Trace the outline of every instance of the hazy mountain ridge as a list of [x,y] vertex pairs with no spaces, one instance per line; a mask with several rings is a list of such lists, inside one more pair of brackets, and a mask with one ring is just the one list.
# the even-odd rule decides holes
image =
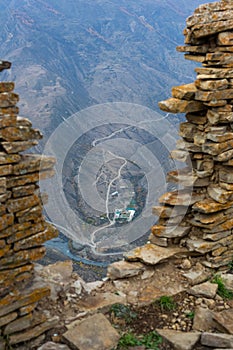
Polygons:
[[0,35],[0,39],[2,50],[2,58],[11,60],[14,64],[8,77],[16,81],[16,88],[21,96],[21,114],[30,117],[37,126],[47,133],[55,128],[62,119],[81,109],[96,103],[119,101],[138,103],[156,109],[158,100],[169,97],[171,86],[191,81],[192,64],[183,60],[181,55],[175,51],[175,46],[183,43],[182,31],[185,25],[185,19],[203,1],[197,0],[190,2],[179,0],[174,3],[170,1],[150,0],[130,0],[110,1],[106,0],[88,1],[80,0],[75,2],[71,1],[41,0],[14,0],[2,6],[0,21],[3,30]]

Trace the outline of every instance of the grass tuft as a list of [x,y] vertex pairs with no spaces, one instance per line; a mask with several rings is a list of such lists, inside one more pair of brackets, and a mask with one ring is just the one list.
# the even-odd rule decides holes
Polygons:
[[217,294],[220,296],[224,299],[233,299],[233,291],[227,288],[226,287],[222,278],[220,275],[215,275],[211,281],[212,283],[216,283],[218,286]]
[[123,335],[120,339],[116,350],[126,349],[130,346],[145,346],[146,349],[157,350],[159,350],[158,345],[162,343],[162,337],[155,331],[153,331],[148,333],[143,336],[140,336],[136,337],[135,335],[131,333],[127,333]]
[[162,296],[155,302],[159,302],[158,303],[162,311],[170,311],[175,310],[177,306],[172,297],[168,296]]

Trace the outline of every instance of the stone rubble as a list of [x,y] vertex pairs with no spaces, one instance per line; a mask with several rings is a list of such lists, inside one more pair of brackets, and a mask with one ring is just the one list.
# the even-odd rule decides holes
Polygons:
[[[43,298],[47,297],[50,293],[49,287],[34,282],[34,261],[43,258],[45,251],[44,242],[57,236],[57,232],[54,227],[46,222],[42,213],[43,208],[42,195],[39,190],[38,179],[52,176],[55,159],[38,155],[21,153],[35,145],[42,136],[39,130],[33,129],[30,121],[18,116],[18,109],[16,105],[20,98],[14,91],[14,82],[0,82],[0,138],[1,142],[0,159],[0,210],[1,214],[0,223],[0,349],[5,349],[5,346],[13,346],[39,336],[56,325],[58,321],[57,317],[47,317],[46,313],[37,312],[37,304]],[[5,61],[0,61],[0,71],[10,68],[11,64]]]

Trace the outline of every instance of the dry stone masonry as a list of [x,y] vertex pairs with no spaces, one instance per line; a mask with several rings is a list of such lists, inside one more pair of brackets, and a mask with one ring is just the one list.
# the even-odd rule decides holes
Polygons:
[[147,264],[156,264],[169,258],[183,256],[197,256],[206,268],[224,270],[233,260],[233,135],[233,0],[223,0],[221,1],[199,6],[191,17],[187,18],[187,26],[184,31],[185,39],[185,45],[177,48],[179,52],[184,52],[186,59],[201,63],[202,67],[196,68],[197,77],[195,82],[172,88],[172,97],[159,103],[160,110],[171,113],[184,113],[187,121],[181,124],[179,133],[181,138],[177,143],[177,149],[171,152],[171,158],[184,163],[182,169],[169,172],[167,178],[168,182],[179,184],[179,189],[162,195],[159,201],[159,205],[154,207],[152,212],[159,217],[158,223],[151,228],[150,243],[131,252],[126,254],[126,259],[133,261],[139,260]]
[[[152,228],[152,237],[157,245],[171,246],[177,243],[185,247],[190,251],[204,256],[203,265],[212,268],[221,268],[227,266],[233,259],[233,118],[233,1],[223,0],[219,2],[201,5],[187,21],[187,27],[184,32],[186,45],[178,47],[178,51],[186,53],[184,58],[202,63],[202,67],[195,69],[197,77],[194,83],[172,88],[172,98],[159,103],[160,108],[164,111],[172,113],[186,113],[186,122],[180,124],[180,135],[182,139],[177,142],[177,149],[171,153],[171,158],[184,162],[186,166],[178,171],[173,171],[168,174],[168,181],[179,183],[185,189],[175,192],[167,193],[160,198],[161,206],[154,208],[154,212],[160,216],[158,225]],[[176,228],[172,229],[175,224]]]
[[[46,223],[42,213],[42,197],[39,190],[38,180],[53,176],[54,159],[34,154],[25,154],[25,151],[35,145],[42,136],[39,130],[33,129],[30,120],[18,116],[19,111],[17,105],[19,97],[14,91],[14,82],[0,82],[0,215],[0,338],[0,349],[4,349],[8,346],[12,346],[38,336],[53,326],[57,320],[52,318],[48,320],[46,315],[37,311],[37,303],[50,293],[50,289],[43,285],[38,286],[33,282],[34,272],[33,261],[42,258],[45,252],[44,242],[56,236],[57,232],[50,224]],[[5,61],[0,61],[0,71],[10,68],[11,64]]]

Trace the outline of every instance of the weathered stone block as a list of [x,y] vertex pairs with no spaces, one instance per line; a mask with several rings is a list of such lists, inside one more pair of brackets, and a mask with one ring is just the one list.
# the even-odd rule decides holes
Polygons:
[[5,153],[1,152],[0,153],[0,163],[1,165],[8,164],[16,163],[20,161],[21,157],[20,155],[16,154],[9,155]]
[[56,315],[45,322],[42,323],[36,326],[31,329],[27,330],[23,332],[16,333],[10,336],[9,341],[10,344],[13,345],[19,343],[25,342],[29,340],[37,337],[44,333],[50,329],[55,327],[58,325],[59,319]]
[[207,191],[210,197],[216,201],[220,203],[224,204],[230,201],[233,201],[233,191],[231,191],[225,190],[218,186],[219,185],[212,184],[208,186]]
[[39,179],[43,180],[54,176],[55,172],[52,168],[51,170],[45,171],[41,171],[39,174],[38,172],[25,175],[15,176],[7,179],[7,188],[10,188],[18,186],[22,186],[26,184],[33,183],[35,183],[39,181]]
[[25,141],[37,139],[41,139],[42,137],[42,135],[39,130],[35,129],[33,129],[30,127],[25,126],[22,126],[18,127],[7,127],[3,129],[0,129],[0,135],[4,140],[9,142],[14,141]]
[[223,204],[218,203],[212,199],[205,199],[205,200],[198,202],[193,205],[193,210],[199,211],[199,212],[208,214],[209,213],[215,213],[222,210],[230,208],[233,206],[233,202],[231,202]]
[[187,152],[187,151],[197,153],[202,152],[202,150],[201,146],[195,144],[191,142],[189,142],[182,140],[178,140],[176,145],[178,150],[183,150]]
[[155,236],[152,232],[149,237],[149,242],[152,244],[162,247],[168,247],[169,243],[169,240],[168,239],[164,237],[161,237]]
[[31,275],[32,276],[33,269],[33,265],[32,264],[28,264],[21,267],[12,269],[8,269],[0,271],[0,284],[3,288],[4,287],[14,284],[16,280],[16,277],[25,273],[25,272],[29,272]]
[[184,168],[184,169],[172,171],[167,174],[167,181],[169,182],[173,182],[178,183],[183,186],[187,187],[194,186],[198,178],[196,174],[196,177],[195,174],[191,172],[189,168]]
[[188,219],[188,222],[192,225],[198,227],[206,228],[210,228],[211,229],[225,221],[232,216],[230,215],[232,214],[226,215],[225,216],[223,212],[220,212],[212,214],[204,214],[197,212],[195,214],[194,212],[194,216],[192,219]]
[[203,128],[201,127],[191,123],[185,122],[180,124],[180,130],[179,135],[184,138],[188,141],[189,141],[193,142],[194,138],[194,135],[199,134],[201,135],[202,134],[200,130],[198,130]]
[[220,45],[226,46],[231,45],[233,45],[233,32],[232,32],[226,31],[228,32],[222,32],[218,34],[217,44]]
[[214,242],[210,242],[200,239],[193,240],[191,239],[187,239],[187,246],[189,250],[198,252],[202,254],[206,254],[207,253],[217,249],[223,246],[228,246],[233,240],[233,236],[231,235]]
[[209,48],[209,45],[208,44],[204,44],[201,46],[193,46],[195,45],[189,46],[177,46],[176,49],[178,52],[186,52],[195,53],[199,53],[203,54],[208,52]]
[[194,295],[198,297],[203,297],[213,299],[215,298],[218,288],[218,285],[208,281],[203,283],[202,283],[192,287],[188,291],[189,294]]
[[[31,261],[35,261],[40,259],[44,256],[46,249],[45,247],[38,247],[40,248],[35,248],[27,250],[25,250],[17,252],[13,255],[4,257],[0,259],[0,270],[3,270],[9,268],[15,268],[26,264],[30,262]],[[1,303],[0,306],[1,308]]]
[[3,108],[12,107],[16,105],[19,100],[19,96],[16,94],[12,92],[4,92],[0,93],[0,107]]
[[7,207],[8,211],[12,213],[17,212],[23,210],[27,208],[33,207],[39,204],[40,204],[40,198],[35,194],[34,194],[30,196],[27,196],[15,199],[10,199],[7,203]]
[[213,229],[206,227],[208,228],[203,229],[203,232],[207,232],[207,233],[211,231],[213,233],[215,233],[225,231],[231,230],[233,227],[233,219],[231,218],[228,220],[227,220],[220,224],[212,228]]
[[210,347],[217,348],[215,347],[226,348],[232,348],[233,346],[233,335],[228,334],[214,333],[207,333],[203,332],[201,336],[201,343],[202,345],[206,345]]
[[49,296],[50,292],[49,288],[45,287],[41,288],[39,288],[32,290],[27,291],[23,291],[20,295],[18,291],[16,291],[8,295],[0,300],[0,317],[8,314],[22,307],[36,302],[47,296]]
[[5,107],[0,107],[0,116],[11,116],[15,117],[19,112],[19,108],[15,106],[11,107],[9,107],[3,108]]
[[213,53],[207,53],[206,56],[206,60],[209,61],[210,64],[218,65],[222,65],[231,64],[233,63],[233,57],[231,53],[223,52],[215,52]]
[[4,176],[9,175],[12,173],[12,165],[10,164],[8,165],[4,165],[0,166],[0,176]]
[[214,158],[215,161],[222,162],[226,162],[232,159],[233,157],[233,149],[226,151],[222,153],[221,153],[215,157]]
[[233,121],[233,115],[232,111],[222,111],[215,110],[218,108],[214,108],[216,109],[208,110],[207,114],[207,118],[210,124],[214,125],[218,125],[218,123],[229,123]]
[[205,153],[209,154],[213,156],[216,156],[223,152],[227,151],[231,149],[233,149],[233,140],[227,140],[229,141],[218,143],[212,142],[206,143],[202,145],[202,151]]
[[18,164],[13,166],[13,174],[16,175],[22,175],[39,171],[47,170],[53,168],[54,164],[55,164],[55,160],[53,157],[49,157],[37,155],[25,155],[27,156],[23,156],[21,160]]
[[15,232],[12,232],[11,236],[8,238],[7,239],[8,244],[10,244],[26,238],[44,230],[46,226],[46,223],[41,219],[42,221],[32,224],[34,223],[29,223],[25,222],[25,226],[24,224],[18,224],[18,228],[24,228]]
[[195,68],[195,70],[198,74],[198,79],[202,80],[203,79],[224,79],[233,78],[233,68],[219,68],[207,67],[205,68]]
[[138,261],[138,260],[146,264],[153,265],[155,265],[168,259],[175,256],[179,256],[179,254],[183,255],[183,254],[188,251],[184,248],[176,247],[171,247],[165,248],[153,245],[154,244],[146,244],[145,246],[139,247],[125,254],[125,258],[130,261]]
[[179,206],[175,207],[169,206],[154,206],[152,209],[152,213],[155,215],[159,216],[161,218],[167,218],[174,217],[182,215],[185,215],[187,212],[187,207],[185,206]]
[[[97,315],[90,316],[86,319],[74,323],[70,325],[68,330],[63,336],[65,340],[76,348],[82,350],[107,350],[113,348],[117,345],[120,336],[116,330],[112,327],[110,323],[107,319],[103,314],[95,314]],[[82,333],[82,337],[78,336]]]
[[33,317],[32,314],[28,314],[28,315],[18,318],[7,325],[4,330],[4,335],[7,335],[25,330],[25,329],[29,328],[32,322]]
[[16,198],[28,196],[33,194],[38,188],[38,186],[31,184],[32,185],[28,185],[16,187],[12,188],[12,190],[13,198]]
[[[195,25],[192,29],[192,34],[195,39],[201,38],[215,34],[225,31],[233,29],[233,19],[228,19],[230,20],[224,20],[217,22],[212,22],[204,24]],[[231,18],[232,14],[231,14],[229,18]],[[231,11],[228,12],[231,13]]]
[[203,90],[209,91],[214,90],[223,90],[228,88],[229,83],[227,79],[211,80],[201,80],[199,79],[195,81],[195,84],[198,89]]
[[0,317],[0,327],[4,326],[4,325],[8,324],[17,318],[18,314],[15,312],[11,312],[13,313],[9,313],[8,315]]
[[37,145],[38,143],[38,142],[33,140],[31,141],[24,141],[6,142],[2,142],[2,146],[6,152],[10,154],[15,153],[22,152],[32,147]]
[[14,90],[14,86],[15,86],[14,82],[0,82],[0,93],[5,92],[10,92]]
[[231,184],[233,184],[233,175],[232,168],[230,167],[224,167],[219,170],[219,179],[221,182],[225,182]]
[[23,224],[24,222],[31,221],[38,222],[39,219],[40,221],[42,216],[43,210],[42,205],[40,205],[30,208],[28,208],[24,210],[17,212],[16,214],[18,221],[18,222]]
[[190,231],[190,227],[186,227],[176,226],[172,227],[156,225],[151,228],[152,235],[153,234],[158,237],[171,238],[182,237],[186,236],[189,232]]
[[173,150],[170,154],[170,156],[171,158],[179,161],[184,162],[188,161],[188,160],[190,157],[188,152],[183,150]]
[[192,84],[189,84],[178,86],[172,88],[172,96],[175,98],[182,100],[191,100],[195,97],[195,93],[197,90],[197,89],[194,83],[190,83]]
[[176,331],[168,329],[156,329],[156,330],[160,336],[166,340],[171,344],[173,349],[185,350],[189,350],[194,349],[200,338],[200,333],[198,332],[184,332]]
[[167,204],[170,205],[185,206],[189,206],[195,203],[204,199],[205,195],[186,190],[179,190],[181,191],[168,192],[163,195],[159,198],[159,203]]
[[122,261],[115,262],[108,266],[107,276],[111,279],[115,280],[116,279],[126,278],[131,277],[138,275],[143,272],[145,268],[143,264],[139,263],[131,263],[122,260]]
[[[14,218],[13,214],[6,214],[0,217],[0,231],[3,230],[8,227],[12,225],[13,225],[14,219]],[[0,235],[1,237],[1,232]]]
[[57,230],[51,225],[47,225],[47,228],[42,232],[40,232],[31,236],[27,238],[22,239],[14,244],[14,251],[17,251],[26,249],[30,249],[34,247],[42,245],[45,241],[49,240],[56,237],[58,234]]
[[173,113],[182,113],[195,112],[205,110],[204,104],[198,101],[192,101],[182,100],[174,98],[170,98],[170,99],[163,101],[159,102],[159,105],[160,109],[166,112]]

